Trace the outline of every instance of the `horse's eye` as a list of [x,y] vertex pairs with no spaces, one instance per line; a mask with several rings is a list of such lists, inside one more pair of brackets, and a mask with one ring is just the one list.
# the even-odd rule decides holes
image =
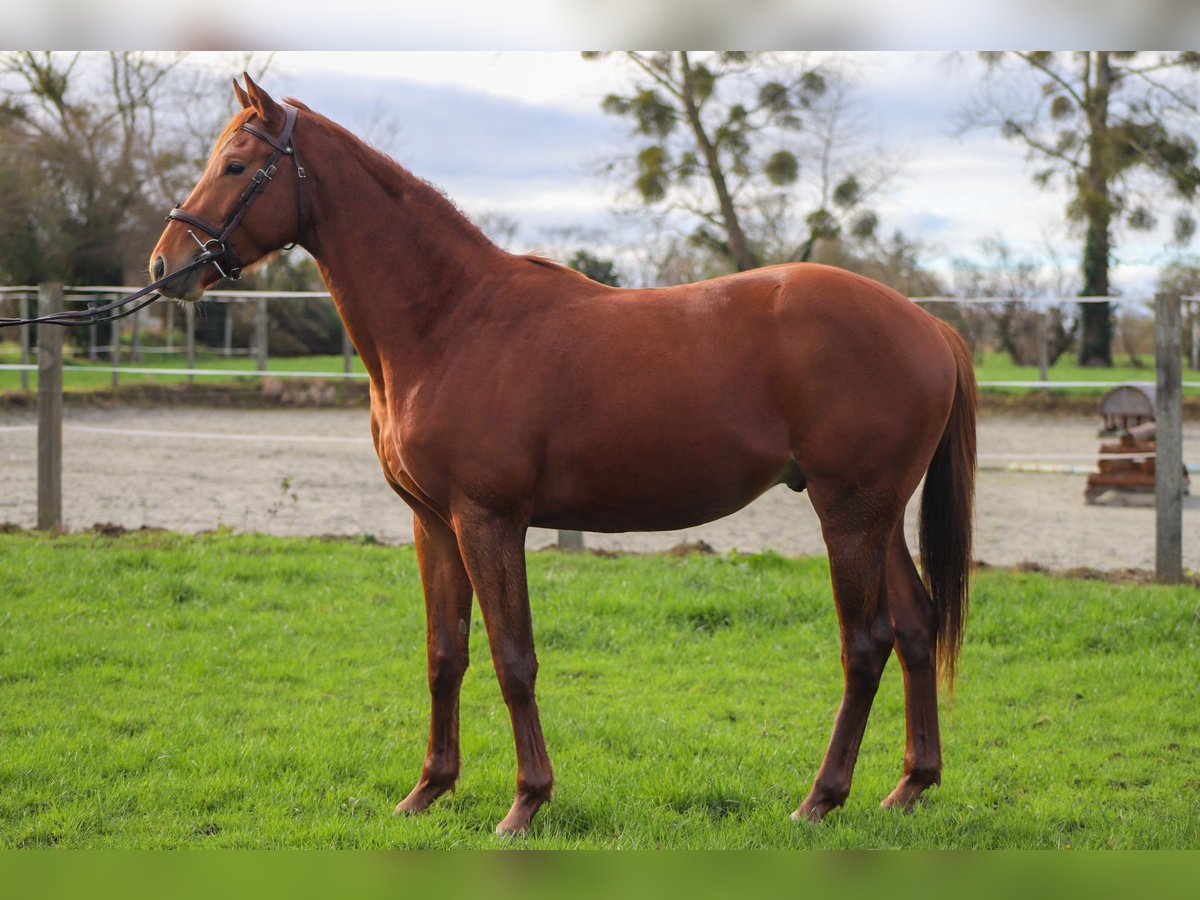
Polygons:
[[237,175],[241,174],[245,171],[245,167],[242,163],[233,162],[228,164],[225,170],[225,175]]

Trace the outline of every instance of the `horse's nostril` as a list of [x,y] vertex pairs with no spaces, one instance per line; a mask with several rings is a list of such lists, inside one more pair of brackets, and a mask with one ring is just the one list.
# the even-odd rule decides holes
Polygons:
[[156,258],[154,265],[154,280],[161,280],[165,274],[165,258],[161,255]]

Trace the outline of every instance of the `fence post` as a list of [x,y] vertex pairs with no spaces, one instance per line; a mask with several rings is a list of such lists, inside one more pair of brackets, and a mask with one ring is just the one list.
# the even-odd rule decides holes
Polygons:
[[568,552],[581,552],[584,548],[584,540],[583,533],[579,531],[565,530],[558,530],[558,549]]
[[141,310],[137,310],[132,317],[132,327],[131,350],[132,360],[136,363],[141,362],[142,357],[141,350]]
[[188,303],[185,309],[186,353],[186,361],[189,372],[186,380],[189,385],[194,384],[194,375],[189,371],[195,368],[195,311],[194,304]]
[[168,302],[166,312],[165,337],[165,349],[170,354],[174,349],[173,345],[175,322],[175,305]]
[[343,360],[343,372],[348,373],[352,372],[353,356],[355,351],[347,329],[343,323],[341,336]]
[[255,329],[255,335],[257,366],[258,371],[266,371],[268,367],[268,318],[267,297],[260,297],[257,302]]
[[[62,435],[63,329],[59,326],[43,324],[38,326],[37,344],[38,374],[38,464],[37,490],[38,496],[37,529],[56,532],[62,528]],[[63,311],[63,287],[61,283],[45,283],[38,286],[38,310],[40,317]]]
[[1200,308],[1195,300],[1190,303],[1191,341],[1191,369],[1194,371],[1200,371]]
[[[1048,304],[1043,303],[1040,319],[1039,332],[1039,380],[1045,382],[1049,380],[1049,308]],[[1042,393],[1049,394],[1048,388],[1043,388]]]
[[[30,332],[31,326],[24,324],[19,327],[20,353],[20,359],[21,365],[26,366],[30,364],[31,356]],[[30,319],[29,295],[22,295],[20,299],[20,310],[19,314],[22,319]],[[30,388],[29,370],[23,369],[21,373],[22,390],[28,394]]]
[[1156,365],[1156,462],[1156,581],[1173,585],[1182,581],[1182,380],[1180,299],[1177,294],[1159,293],[1155,297]]
[[113,389],[119,388],[119,376],[121,341],[121,320],[113,320],[111,326],[110,359],[113,367],[111,380]]
[[236,307],[236,303],[231,302],[223,305],[225,315],[224,320],[224,356],[228,359],[232,357],[232,342],[233,336],[234,314]]

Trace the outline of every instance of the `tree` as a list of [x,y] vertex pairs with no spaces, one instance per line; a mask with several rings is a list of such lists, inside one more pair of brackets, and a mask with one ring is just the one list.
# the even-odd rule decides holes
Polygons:
[[[1047,309],[1043,318],[1043,308],[1035,302],[1037,298],[1071,296],[1071,286],[1065,273],[1060,270],[1047,273],[1039,261],[1032,258],[1019,256],[1009,244],[997,236],[981,241],[984,262],[962,259],[955,260],[955,291],[958,296],[1008,298],[1003,302],[980,304],[974,308],[985,317],[995,340],[1016,366],[1038,365],[1044,337],[1047,365],[1052,365],[1075,343],[1079,321],[1057,305]],[[978,339],[980,328],[972,322],[963,326]],[[956,313],[964,318],[971,315],[971,308],[964,304]]]
[[[334,303],[324,299],[290,298],[270,302],[267,307],[268,315],[269,354],[273,356],[294,356],[341,353],[343,327]],[[273,255],[244,275],[238,287],[248,290],[281,291],[325,291],[325,286],[315,261],[309,254],[298,249]],[[223,332],[225,316],[234,315],[233,335],[235,342],[244,345],[251,344],[254,325],[250,307],[243,304],[215,304],[205,323],[207,340],[215,343]]]
[[813,261],[836,266],[867,276],[888,286],[910,298],[937,296],[945,292],[941,279],[922,265],[921,256],[929,252],[929,247],[895,229],[887,239],[874,238],[864,243],[852,244],[839,240],[824,241],[817,247],[812,257]]
[[233,110],[226,73],[266,64],[245,55],[236,60],[242,67],[190,65],[186,54],[125,51],[86,53],[11,51],[0,54],[0,277],[25,282],[60,280],[77,284],[113,284],[144,270],[145,256],[160,231],[165,210],[190,187],[210,148],[213,135]]
[[[692,240],[717,252],[740,271],[766,262],[810,258],[817,241],[851,233],[861,236],[873,232],[877,218],[863,207],[874,185],[838,162],[836,148],[828,136],[838,133],[846,99],[843,82],[829,61],[813,61],[810,57],[734,51],[695,54],[684,51],[645,53],[626,51],[620,56],[635,74],[631,92],[606,96],[603,111],[629,120],[642,145],[619,158],[614,170],[627,165],[634,190],[644,204],[665,206],[688,214],[693,219]],[[764,253],[765,238],[794,212],[803,167],[815,160],[813,203],[802,213],[804,235],[786,249]],[[585,53],[585,58],[595,59],[607,54]]]
[[[1121,224],[1134,229],[1153,229],[1165,189],[1180,201],[1192,201],[1200,184],[1196,144],[1181,117],[1198,112],[1188,80],[1200,66],[1200,51],[1149,54],[1132,51],[1033,52],[993,52],[982,54],[992,74],[1014,71],[1033,80],[1035,97],[1023,92],[1005,97],[994,94],[983,97],[983,110],[972,115],[971,120],[997,126],[1005,137],[1024,143],[1031,157],[1044,164],[1033,176],[1039,186],[1063,182],[1069,191],[1068,219],[1083,229],[1082,296],[1106,296],[1110,294],[1109,270],[1114,244],[1114,228]],[[1108,303],[1082,304],[1079,363],[1090,366],[1112,365],[1112,312]],[[1175,240],[1186,243],[1195,231],[1195,220],[1184,208],[1174,217]],[[1147,197],[1147,175],[1157,188],[1153,203]]]
[[488,211],[474,217],[475,224],[495,243],[505,249],[510,249],[516,242],[521,229],[520,223],[514,218],[506,213],[494,211]]
[[573,269],[602,284],[617,287],[621,286],[621,277],[613,260],[597,257],[585,249],[581,249],[576,252],[567,263]]
[[19,176],[0,184],[0,205],[10,209],[4,230],[22,236],[17,245],[5,245],[0,264],[7,274],[26,280],[58,279],[78,283],[107,284],[123,282],[129,245],[128,232],[133,223],[143,220],[153,200],[160,218],[163,204],[152,186],[161,186],[168,167],[156,152],[156,108],[166,78],[181,58],[177,55],[157,57],[131,52],[112,52],[105,56],[19,51],[0,55],[0,72],[4,86],[0,124],[0,156],[6,164],[15,166]]

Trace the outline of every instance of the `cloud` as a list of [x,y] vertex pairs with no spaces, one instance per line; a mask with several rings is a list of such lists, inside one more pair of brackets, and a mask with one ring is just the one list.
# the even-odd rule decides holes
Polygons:
[[611,151],[620,134],[620,127],[597,110],[590,114],[521,101],[455,85],[432,84],[396,79],[374,79],[325,73],[318,76],[289,77],[298,98],[359,134],[383,110],[395,121],[401,137],[398,148],[389,148],[400,162],[420,176],[439,183],[489,179],[499,186],[506,182],[552,181],[572,185],[590,177],[586,171],[588,163]]

